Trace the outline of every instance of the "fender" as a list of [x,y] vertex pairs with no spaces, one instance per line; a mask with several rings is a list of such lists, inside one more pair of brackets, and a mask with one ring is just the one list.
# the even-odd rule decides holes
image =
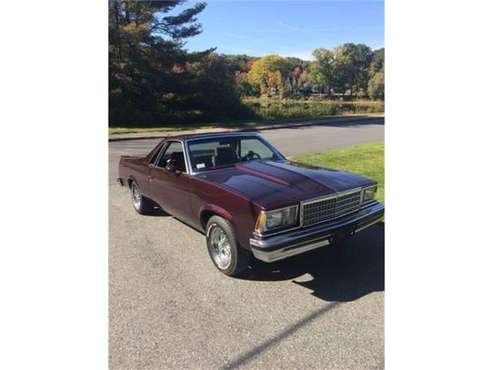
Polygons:
[[[229,212],[223,208],[213,204],[205,204],[200,208],[199,215],[199,219],[202,220],[202,215],[203,217],[204,212],[210,212],[222,217],[230,222],[233,226],[236,229],[233,217],[230,212]],[[204,227],[205,229],[205,224]]]
[[141,180],[141,182],[137,181],[137,180],[133,175],[129,175],[129,176],[126,182],[127,187],[130,189],[130,184],[131,182],[135,182],[139,188],[139,189],[142,194],[143,195],[150,199],[147,190],[147,185],[144,180],[144,184],[143,185]]

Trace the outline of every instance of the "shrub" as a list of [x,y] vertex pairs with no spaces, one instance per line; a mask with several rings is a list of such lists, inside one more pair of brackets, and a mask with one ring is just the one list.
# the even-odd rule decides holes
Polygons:
[[253,113],[257,119],[266,120],[314,117],[328,116],[346,114],[357,114],[384,112],[384,106],[383,102],[378,102],[365,100],[359,101],[308,100],[307,101],[291,99],[286,99],[282,100],[278,99],[258,98],[244,98],[243,102]]

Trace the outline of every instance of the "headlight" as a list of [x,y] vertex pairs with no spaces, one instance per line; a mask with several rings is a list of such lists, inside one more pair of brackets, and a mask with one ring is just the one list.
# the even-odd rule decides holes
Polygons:
[[366,203],[375,199],[376,194],[377,190],[377,186],[373,186],[363,190],[363,203]]
[[257,233],[261,234],[266,231],[289,228],[297,225],[298,219],[298,205],[271,211],[262,211],[257,219],[257,223],[255,229]]

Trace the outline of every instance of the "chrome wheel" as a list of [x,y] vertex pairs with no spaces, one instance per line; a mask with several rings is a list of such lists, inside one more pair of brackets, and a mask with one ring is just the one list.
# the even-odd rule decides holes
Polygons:
[[231,263],[231,245],[227,235],[222,228],[221,228],[215,224],[211,226],[209,234],[210,236],[210,248],[212,257],[214,261],[219,268],[223,270],[228,268]]
[[142,196],[136,184],[134,183],[132,183],[132,187],[131,191],[133,203],[134,207],[138,210],[140,210],[142,201]]

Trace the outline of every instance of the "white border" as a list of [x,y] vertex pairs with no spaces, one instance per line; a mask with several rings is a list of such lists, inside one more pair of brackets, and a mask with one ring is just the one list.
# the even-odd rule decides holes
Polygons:
[[493,262],[491,234],[493,204],[490,187],[493,182],[491,110],[492,89],[491,7],[489,2],[413,1],[391,0],[386,3],[386,164],[386,213],[385,217],[386,239],[386,308],[386,366],[390,369],[473,369],[492,368],[491,350],[493,278],[491,271]]
[[2,55],[0,61],[1,85],[1,139],[0,152],[1,168],[2,219],[0,230],[0,275],[1,293],[0,316],[0,369],[103,369],[107,367],[108,299],[108,164],[107,137],[108,107],[107,2],[38,1],[24,2],[11,1],[2,3],[3,20],[0,24]]

